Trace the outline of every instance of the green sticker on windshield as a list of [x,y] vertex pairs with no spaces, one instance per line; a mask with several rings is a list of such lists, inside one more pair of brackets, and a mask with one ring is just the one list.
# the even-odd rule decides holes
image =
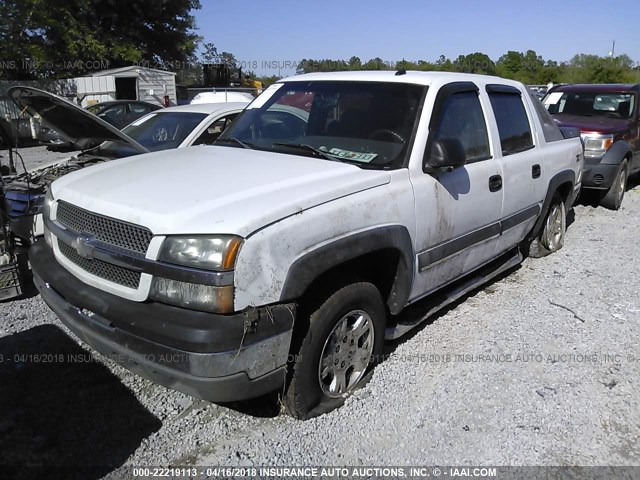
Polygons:
[[361,162],[368,163],[374,160],[378,155],[374,153],[364,153],[345,150],[337,148],[332,148],[328,153],[334,156],[348,160],[357,161]]

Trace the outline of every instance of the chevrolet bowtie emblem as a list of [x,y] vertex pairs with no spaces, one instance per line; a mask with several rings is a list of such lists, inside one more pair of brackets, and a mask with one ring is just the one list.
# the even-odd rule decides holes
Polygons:
[[86,259],[92,259],[95,247],[93,244],[95,237],[92,235],[85,234],[81,234],[76,237],[72,242],[71,246],[75,249],[79,256]]

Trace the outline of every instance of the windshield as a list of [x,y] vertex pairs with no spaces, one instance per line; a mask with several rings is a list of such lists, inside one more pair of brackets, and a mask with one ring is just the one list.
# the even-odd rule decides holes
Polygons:
[[426,87],[404,83],[313,81],[274,84],[252,103],[238,119],[222,134],[217,144],[257,149],[288,154],[303,155],[351,163],[370,168],[398,168],[403,165],[414,130]]
[[[156,151],[177,148],[192,131],[208,116],[204,113],[184,112],[153,112],[135,121],[123,129],[122,132],[146,148],[150,151]],[[120,158],[140,153],[131,147],[125,144],[108,141],[101,144],[94,153],[110,157]]]
[[626,119],[631,118],[636,107],[636,102],[635,95],[630,93],[608,93],[586,92],[575,93],[567,92],[552,92],[545,97],[544,102],[545,107],[553,114],[563,114],[583,116],[590,116],[599,115],[614,118],[619,118]]

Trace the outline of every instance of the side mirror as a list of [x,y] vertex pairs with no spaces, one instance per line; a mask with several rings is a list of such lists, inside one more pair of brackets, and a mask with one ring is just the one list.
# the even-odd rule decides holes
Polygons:
[[559,128],[562,134],[565,139],[574,138],[580,137],[581,131],[577,128],[575,127],[559,126]]
[[465,164],[466,156],[463,145],[459,140],[450,138],[445,138],[427,143],[427,148],[425,154],[424,171],[430,173],[440,171],[451,171]]

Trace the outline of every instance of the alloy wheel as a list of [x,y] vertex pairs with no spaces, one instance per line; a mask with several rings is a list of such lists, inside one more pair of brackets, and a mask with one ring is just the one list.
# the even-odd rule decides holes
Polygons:
[[319,383],[324,394],[333,398],[337,398],[345,394],[361,380],[365,373],[370,362],[375,340],[373,323],[369,314],[361,310],[354,310],[343,316],[336,324],[328,336],[321,354],[318,372]]

